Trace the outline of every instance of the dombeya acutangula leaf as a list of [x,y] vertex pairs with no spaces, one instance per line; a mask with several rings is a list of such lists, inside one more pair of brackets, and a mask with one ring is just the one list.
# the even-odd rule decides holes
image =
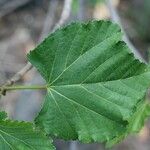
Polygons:
[[40,150],[53,150],[55,149],[52,144],[52,140],[45,135],[41,130],[40,132],[38,128],[37,130],[34,125],[32,123],[16,121],[10,120],[5,117],[7,117],[5,112],[0,112],[0,150]]
[[47,93],[40,112],[35,120],[36,125],[45,130],[46,133],[53,136],[67,140],[73,139],[88,143],[91,142],[105,142],[110,146],[120,141],[129,134],[139,131],[143,125],[145,120],[150,114],[150,108],[149,103],[144,100],[147,89],[150,85],[150,74],[148,65],[145,64],[136,59],[127,46],[122,40],[122,34],[119,26],[108,21],[91,21],[87,23],[73,23],[54,32],[32,51],[27,55],[28,59],[38,70],[46,81],[47,89]]

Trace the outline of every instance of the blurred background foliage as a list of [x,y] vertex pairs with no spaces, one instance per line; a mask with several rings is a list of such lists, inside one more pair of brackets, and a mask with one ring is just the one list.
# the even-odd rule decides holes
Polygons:
[[[26,62],[26,53],[37,45],[38,41],[40,38],[43,27],[44,22],[50,8],[54,8],[54,18],[49,21],[50,29],[52,28],[59,18],[61,13],[64,0],[0,0],[0,84],[2,84],[9,78],[22,68]],[[150,47],[150,0],[112,0],[113,5],[117,11],[124,29],[129,39],[139,53],[147,60],[148,56],[148,50]],[[19,120],[23,120],[32,121],[35,117],[40,108],[42,102],[44,92],[38,91],[22,91],[20,92],[15,92],[9,93],[4,97],[0,101],[0,105],[1,109],[6,110],[11,118]],[[107,5],[108,0],[73,0],[70,18],[66,23],[73,21],[81,20],[82,21],[94,19],[111,19],[112,15]],[[137,136],[131,136],[125,140],[120,144],[111,149],[114,150],[150,150],[150,123],[148,122],[142,130]],[[61,140],[55,140],[57,150],[105,150],[103,144],[82,144],[78,142],[65,142]],[[18,84],[42,84],[44,82],[39,74],[33,69],[26,74]],[[51,32],[49,31],[47,34]]]

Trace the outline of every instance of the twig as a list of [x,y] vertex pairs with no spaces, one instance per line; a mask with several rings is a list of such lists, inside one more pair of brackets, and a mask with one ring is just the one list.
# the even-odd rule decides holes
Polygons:
[[51,3],[50,1],[49,6],[47,14],[44,22],[44,26],[39,39],[38,42],[38,43],[42,41],[44,38],[45,37],[47,36],[50,31],[52,27],[55,15],[55,12],[58,5],[58,0],[51,0]]
[[[64,4],[61,16],[59,20],[56,24],[53,30],[51,31],[53,32],[62,25],[64,24],[64,23],[69,17],[71,9],[72,0],[65,0],[64,3]],[[28,62],[24,68],[23,68],[18,72],[10,79],[4,84],[4,86],[8,86],[12,85],[16,82],[20,80],[29,70],[31,70],[33,66],[32,67],[31,63]],[[48,17],[50,16],[46,17],[46,19],[45,23],[44,28],[47,28],[48,26],[47,24],[49,23],[48,19],[50,18]],[[48,31],[46,30],[48,29],[43,29],[42,38],[45,34],[45,30]],[[40,39],[41,41],[41,38]]]
[[123,39],[127,44],[128,46],[132,51],[135,55],[135,57],[136,57],[141,61],[145,63],[147,62],[145,60],[139,52],[130,41],[128,38],[128,37],[124,29],[119,16],[117,10],[114,5],[113,6],[112,0],[106,0],[106,2],[110,12],[112,21],[113,21],[120,25],[121,28],[124,33],[124,35]]
[[18,72],[9,80],[3,85],[5,86],[9,86],[13,85],[13,84],[21,79],[24,74],[30,70],[31,70],[32,66],[31,63],[28,62],[24,68],[23,68]]
[[70,15],[71,10],[72,0],[65,0],[64,3],[64,5],[61,16],[59,20],[56,24],[53,30],[51,31],[53,32],[57,29],[65,23],[63,22],[66,22]]

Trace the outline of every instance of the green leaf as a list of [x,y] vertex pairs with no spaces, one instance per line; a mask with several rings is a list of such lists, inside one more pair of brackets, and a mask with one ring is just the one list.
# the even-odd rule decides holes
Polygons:
[[[134,127],[138,130],[149,113],[144,116],[145,112],[149,112],[149,108],[145,102],[144,99],[147,89],[150,84],[150,73],[148,67],[144,64],[135,59],[128,48],[125,43],[121,41],[122,34],[118,26],[108,21],[93,21],[86,24],[82,23],[73,23],[65,27],[58,30],[46,39],[36,48],[28,54],[28,59],[39,71],[47,83],[47,94],[41,111],[35,120],[36,125],[44,129],[46,133],[66,140],[72,139],[74,140],[78,139],[83,142],[91,142],[96,141],[105,142],[109,145],[117,143],[128,134],[135,132]],[[139,107],[143,110],[138,114]]]
[[33,127],[32,123],[21,122],[8,120],[4,120],[4,112],[0,112],[0,115],[3,116],[3,117],[0,118],[0,149],[3,150],[41,150],[54,150],[54,148],[52,144],[52,140],[48,138],[44,135],[44,133]]

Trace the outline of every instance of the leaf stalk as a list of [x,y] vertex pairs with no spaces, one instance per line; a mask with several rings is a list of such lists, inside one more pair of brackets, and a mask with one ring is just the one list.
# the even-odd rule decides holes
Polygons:
[[17,86],[4,86],[0,87],[0,95],[6,95],[7,90],[8,91],[17,90],[37,90],[46,89],[47,87],[47,85],[22,85],[24,86],[20,85],[15,85]]

